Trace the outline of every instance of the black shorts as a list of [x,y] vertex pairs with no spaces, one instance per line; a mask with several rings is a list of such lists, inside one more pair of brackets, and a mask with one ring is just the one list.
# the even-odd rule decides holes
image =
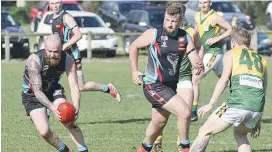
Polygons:
[[[29,115],[32,110],[45,107],[43,104],[41,104],[35,96],[34,93],[26,93],[22,92],[22,102],[25,108],[27,116],[28,115],[29,117]],[[65,95],[64,89],[59,83],[58,85],[49,91],[48,92],[44,92],[48,99],[52,102],[59,98],[66,98]]]
[[167,85],[160,83],[156,83],[152,84],[144,84],[144,88],[143,89],[146,99],[152,104],[152,108],[160,108],[166,103],[173,97],[176,95],[176,90],[177,86],[176,82],[175,84],[171,84]]

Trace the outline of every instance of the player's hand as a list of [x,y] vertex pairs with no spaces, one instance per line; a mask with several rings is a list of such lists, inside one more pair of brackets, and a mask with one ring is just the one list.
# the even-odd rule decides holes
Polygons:
[[203,118],[205,114],[210,112],[213,108],[213,105],[212,104],[208,104],[204,106],[203,105],[200,109],[199,107],[198,114],[199,116]]
[[138,71],[134,72],[132,72],[132,76],[133,82],[137,85],[142,85],[143,83],[141,79],[140,81],[140,77],[143,76],[143,73]]
[[53,107],[49,108],[50,110],[59,121],[61,121],[61,116],[57,106],[51,106]]
[[204,68],[203,62],[198,62],[194,68],[193,66],[193,71],[192,69],[193,74],[198,75],[205,71]]
[[218,42],[218,39],[216,38],[211,38],[205,41],[207,42],[204,42],[208,45],[212,45]]
[[258,121],[254,128],[251,130],[251,137],[254,138],[255,138],[259,137],[261,129],[261,123],[262,122]]
[[62,50],[65,51],[68,47],[67,43],[66,42],[64,45],[63,43]]

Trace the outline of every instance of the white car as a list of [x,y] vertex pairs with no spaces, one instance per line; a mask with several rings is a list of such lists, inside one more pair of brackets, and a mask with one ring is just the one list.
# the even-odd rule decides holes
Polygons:
[[267,27],[272,30],[272,2],[270,2],[267,7],[266,11],[267,19]]
[[[117,43],[117,37],[115,36],[106,35],[98,36],[100,35],[95,35],[95,33],[114,33],[114,31],[108,27],[111,25],[106,24],[99,16],[95,14],[90,12],[76,11],[67,11],[69,14],[73,16],[80,30],[83,34],[82,39],[77,42],[77,45],[80,51],[86,51],[88,47],[88,44],[87,35],[84,35],[84,33],[88,33],[90,30],[93,34],[91,44],[92,51],[106,51],[106,56],[113,57],[116,55]],[[44,22],[49,15],[53,13],[52,12],[48,12],[46,13],[45,13],[41,21],[38,26],[36,33],[41,33],[47,34],[52,32],[51,30],[51,26],[48,24]],[[41,38],[45,38],[43,37],[37,36],[36,40],[39,45],[39,43]]]

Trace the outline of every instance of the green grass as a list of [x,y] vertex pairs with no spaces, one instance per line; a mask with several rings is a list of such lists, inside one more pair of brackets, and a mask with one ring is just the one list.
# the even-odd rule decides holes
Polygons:
[[[113,101],[110,96],[99,92],[88,92],[82,93],[80,114],[77,122],[83,131],[85,139],[90,151],[97,152],[135,152],[140,145],[145,135],[145,130],[151,118],[151,104],[145,99],[141,87],[134,86],[131,80],[131,76],[129,62],[114,62],[110,63],[100,62],[92,62],[90,63],[84,63],[85,80],[92,80],[97,82],[106,83],[112,82],[117,86],[123,97],[123,102],[119,104]],[[20,91],[24,62],[15,63],[13,62],[9,64],[2,63],[2,133],[2,152],[15,151],[40,152],[57,151],[47,144],[38,134],[33,124],[25,115],[25,111],[21,101]],[[271,137],[272,135],[272,82],[270,81],[268,85],[267,103],[265,107],[265,111],[262,122],[261,136],[254,140],[249,138],[255,150],[263,150],[272,151]],[[206,151],[229,152],[237,151],[231,128],[225,132],[213,137]],[[172,115],[165,129],[164,136],[164,152],[176,152],[176,120]],[[212,72],[201,83],[201,89],[200,104],[202,105],[208,102],[210,98],[217,79]],[[70,147],[76,150],[76,148],[68,136],[67,132],[60,122],[53,117],[50,118],[50,126],[65,143]],[[191,124],[190,139],[194,140],[201,125],[203,124],[207,117]],[[66,91],[69,102],[70,100],[70,94],[66,76],[64,76],[61,81]],[[221,102],[226,101],[229,93],[226,91],[221,98]],[[143,72],[146,62],[141,61],[139,67]],[[270,67],[268,75],[272,75],[272,70]]]

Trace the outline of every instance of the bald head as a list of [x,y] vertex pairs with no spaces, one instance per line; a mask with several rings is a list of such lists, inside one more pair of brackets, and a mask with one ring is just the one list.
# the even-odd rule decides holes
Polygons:
[[46,38],[44,48],[45,46],[45,54],[46,52],[45,56],[46,64],[48,64],[50,66],[54,66],[58,65],[61,59],[62,45],[61,40],[58,35],[54,34],[50,35]]
[[60,0],[50,0],[49,3],[51,9],[55,14],[59,13],[62,9],[62,1]]
[[62,45],[61,40],[59,36],[60,35],[55,34],[51,34],[53,35],[50,35],[46,38],[45,43],[46,46],[52,48],[60,48]]

